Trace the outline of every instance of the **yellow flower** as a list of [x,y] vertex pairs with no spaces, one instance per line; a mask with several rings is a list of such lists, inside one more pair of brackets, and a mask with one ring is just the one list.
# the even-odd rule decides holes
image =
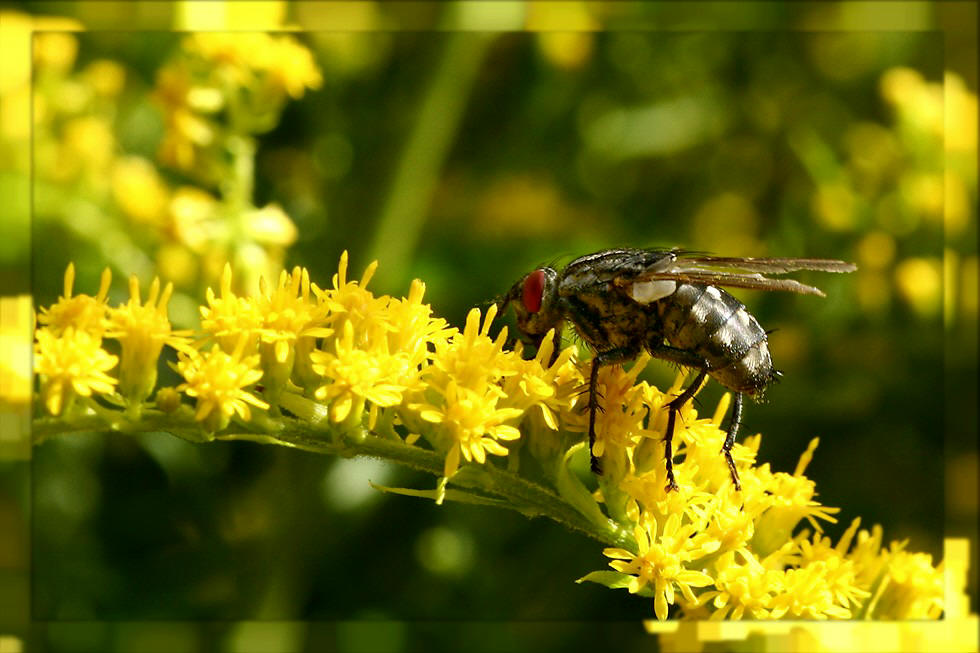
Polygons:
[[111,172],[112,188],[115,200],[124,213],[138,223],[157,225],[163,218],[168,199],[168,191],[155,166],[146,159],[136,156],[119,157],[113,164]]
[[652,585],[655,614],[660,621],[667,619],[668,605],[675,602],[675,585],[690,604],[696,604],[697,600],[691,588],[709,585],[714,581],[707,573],[686,568],[685,563],[698,559],[717,550],[718,542],[696,532],[695,524],[681,525],[681,516],[675,513],[667,518],[659,532],[657,520],[652,518],[642,525],[638,524],[634,529],[638,550],[636,554],[620,548],[608,548],[603,551],[604,555],[614,560],[608,564],[619,572],[632,576],[627,589],[635,595]]
[[309,49],[289,37],[279,37],[267,52],[268,57],[264,63],[264,67],[273,86],[281,87],[292,99],[300,99],[307,88],[314,89],[319,88],[322,83],[322,76]]
[[232,272],[230,264],[226,263],[223,269],[220,284],[220,295],[216,295],[210,287],[206,290],[207,306],[200,306],[201,328],[215,337],[221,348],[227,353],[233,352],[238,346],[240,338],[245,337],[244,351],[249,353],[255,350],[258,340],[258,335],[262,322],[262,317],[255,303],[247,297],[239,297],[232,291]]
[[798,539],[799,545],[799,565],[803,566],[823,564],[822,582],[831,594],[835,604],[850,611],[851,607],[859,607],[862,601],[870,596],[869,592],[860,586],[855,562],[845,557],[839,548],[831,546],[830,537],[821,537],[819,533],[815,533],[811,540],[802,537]]
[[504,423],[520,416],[523,411],[513,408],[497,408],[498,395],[492,392],[480,393],[469,388],[458,385],[455,380],[450,380],[441,397],[443,402],[441,406],[429,404],[417,404],[410,406],[424,421],[440,425],[441,429],[436,437],[438,443],[448,447],[443,473],[444,478],[450,478],[458,469],[461,457],[467,461],[485,462],[486,454],[507,455],[508,451],[498,440],[517,440],[520,436],[520,430]]
[[94,393],[104,394],[111,393],[117,381],[105,373],[116,365],[118,358],[101,349],[101,338],[85,330],[78,330],[71,326],[67,326],[59,333],[49,328],[38,329],[35,350],[35,371],[40,378],[42,400],[49,413],[57,416],[70,406],[75,396],[89,397]]
[[208,32],[195,34],[184,42],[185,48],[216,64],[239,85],[246,86],[259,82],[258,74],[264,76],[262,80],[272,88],[285,93],[295,99],[301,97],[307,88],[318,88],[322,82],[322,76],[309,50],[290,36],[274,36],[266,33],[232,32]]
[[320,326],[325,320],[324,310],[310,300],[310,284],[308,270],[296,267],[291,274],[283,270],[280,275],[278,284],[275,289],[269,289],[264,279],[260,278],[260,296],[252,300],[254,311],[259,317],[260,323],[257,331],[264,374],[265,394],[274,407],[293,372],[297,341],[303,338],[310,339],[329,336],[334,330]]
[[422,376],[425,383],[425,400],[408,404],[409,420],[416,416],[425,422],[441,425],[435,432],[424,434],[438,450],[447,452],[443,475],[448,478],[458,469],[461,459],[483,463],[487,454],[506,455],[508,451],[498,440],[514,440],[520,437],[520,430],[504,422],[514,421],[525,413],[522,409],[511,405],[501,385],[503,378],[517,373],[515,352],[503,352],[506,328],[492,341],[487,334],[497,310],[492,304],[481,327],[480,310],[472,309],[468,315],[463,332],[454,334],[448,341],[437,341],[431,364],[425,367]]
[[32,395],[32,338],[26,336],[33,333],[35,326],[31,295],[24,294],[15,296],[0,296],[0,411],[7,411],[15,405],[18,410],[29,407]]
[[[717,609],[709,615],[712,620],[722,620],[727,617],[735,621],[747,616],[757,619],[773,618],[772,603],[774,594],[781,589],[783,577],[781,572],[763,567],[751,552],[745,549],[724,552],[713,565],[716,571],[713,583],[717,589],[705,592],[698,597],[698,603],[703,605],[709,602]],[[736,562],[736,553],[743,559],[742,565]]]
[[111,271],[106,267],[102,274],[99,292],[93,297],[84,294],[72,296],[75,273],[74,263],[69,263],[64,276],[64,293],[55,304],[47,308],[41,308],[38,321],[56,335],[61,334],[68,326],[77,331],[84,331],[94,336],[99,342],[105,327],[106,300],[111,280]]
[[275,204],[268,205],[248,211],[241,216],[243,232],[252,240],[263,245],[281,247],[289,247],[296,241],[298,234],[297,227],[281,207]]
[[315,395],[317,399],[331,402],[330,417],[333,422],[343,422],[352,414],[359,416],[365,401],[371,402],[371,417],[368,428],[372,428],[376,417],[376,407],[388,407],[400,404],[404,390],[417,385],[419,373],[418,363],[412,360],[409,354],[401,352],[388,353],[387,340],[382,336],[369,339],[375,345],[368,349],[360,349],[355,344],[353,324],[346,320],[342,337],[334,341],[335,352],[313,351],[313,369],[324,377],[326,383],[317,388]]
[[905,620],[920,619],[938,619],[944,610],[945,594],[943,564],[934,567],[930,554],[896,551],[890,554],[888,564],[888,574],[878,595],[873,617]]
[[573,359],[578,349],[572,345],[560,352],[552,364],[551,359],[554,352],[554,338],[552,331],[547,334],[533,359],[523,360],[519,342],[511,361],[516,374],[503,377],[502,385],[508,406],[518,408],[526,414],[522,424],[531,452],[539,461],[560,460],[566,438],[560,432],[564,416],[572,414],[576,403],[581,398],[582,377]]
[[[312,284],[313,292],[329,312],[332,321],[347,320],[351,322],[357,338],[366,338],[375,326],[382,325],[387,329],[392,329],[387,320],[387,307],[390,299],[386,297],[376,298],[366,287],[378,266],[378,262],[374,261],[367,266],[360,281],[347,281],[348,254],[346,250],[341,255],[337,273],[332,278],[332,289],[321,290],[316,284]],[[339,327],[335,327],[335,331],[339,331]]]
[[505,394],[499,383],[501,378],[518,373],[514,364],[516,354],[503,350],[508,330],[503,328],[495,341],[487,335],[498,308],[492,304],[481,327],[479,309],[473,309],[468,313],[463,333],[456,334],[446,343],[435,343],[435,353],[431,366],[427,370],[427,381],[438,390],[445,390],[450,380],[479,394],[488,394],[503,398]]
[[226,428],[233,414],[246,421],[251,418],[249,404],[262,409],[268,409],[268,404],[244,389],[254,384],[262,377],[262,371],[258,369],[259,354],[242,357],[247,337],[243,334],[233,352],[229,355],[216,346],[203,354],[195,350],[178,353],[177,369],[186,380],[176,388],[197,399],[195,419],[201,422],[210,433]]
[[409,297],[402,299],[391,299],[386,308],[386,320],[390,325],[387,335],[390,351],[408,352],[412,360],[421,364],[430,354],[430,345],[443,345],[458,331],[454,328],[449,328],[445,319],[432,317],[432,307],[422,301],[425,290],[425,283],[415,278],[410,287]]
[[142,402],[153,392],[157,378],[157,363],[164,345],[169,345],[178,350],[190,350],[186,336],[188,332],[176,332],[172,330],[167,314],[167,306],[174,287],[169,282],[161,294],[159,277],[153,279],[145,305],[141,300],[138,278],[134,275],[129,279],[130,299],[128,303],[117,308],[110,308],[108,312],[108,326],[105,336],[119,340],[121,344],[121,363],[119,377],[120,393],[132,407]]
[[[651,412],[645,402],[644,389],[646,383],[635,385],[636,378],[650,360],[650,355],[643,353],[627,373],[620,364],[600,368],[596,390],[601,398],[601,410],[597,411],[595,425],[595,441],[592,453],[597,457],[602,457],[605,471],[611,473],[614,478],[620,478],[624,470],[627,451],[639,442],[644,432],[644,421]],[[587,409],[578,414],[577,424],[570,428],[587,432],[589,415]],[[675,427],[675,437],[681,429]]]

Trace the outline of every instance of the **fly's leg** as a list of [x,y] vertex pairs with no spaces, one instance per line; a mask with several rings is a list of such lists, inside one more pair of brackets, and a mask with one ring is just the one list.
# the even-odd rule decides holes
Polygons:
[[667,479],[666,491],[677,490],[678,488],[674,479],[672,457],[672,441],[677,414],[683,405],[696,393],[708,372],[711,365],[704,359],[692,352],[662,344],[656,344],[647,348],[651,356],[683,366],[701,370],[694,381],[677,397],[667,404],[668,410],[668,423],[664,439]]
[[664,437],[667,484],[665,488],[667,492],[678,489],[674,476],[672,460],[672,441],[676,416],[683,406],[699,389],[707,373],[707,368],[702,368],[691,384],[679,395],[667,404],[668,412],[668,420],[666,432]]
[[722,450],[729,468],[732,479],[736,490],[741,490],[740,483],[736,467],[731,454],[731,450],[735,441],[740,425],[742,416],[743,400],[743,393],[736,393],[735,396],[733,410],[725,441]]
[[596,413],[599,408],[597,386],[599,368],[604,365],[620,363],[635,358],[637,354],[636,350],[625,348],[606,351],[595,354],[592,361],[589,386],[589,400],[588,404],[589,412],[589,425],[588,434],[591,471],[597,475],[601,475],[602,471],[600,462],[593,452],[596,437],[595,432],[595,425]]

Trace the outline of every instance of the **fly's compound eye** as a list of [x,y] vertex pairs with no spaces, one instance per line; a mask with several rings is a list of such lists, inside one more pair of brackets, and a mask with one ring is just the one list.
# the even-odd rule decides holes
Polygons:
[[537,313],[541,308],[545,282],[545,271],[542,269],[537,269],[529,274],[524,281],[522,296],[522,301],[525,309],[530,313]]

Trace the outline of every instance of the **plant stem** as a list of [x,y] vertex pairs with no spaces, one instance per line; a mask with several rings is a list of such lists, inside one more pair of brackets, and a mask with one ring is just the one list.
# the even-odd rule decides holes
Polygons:
[[[371,456],[430,473],[437,477],[442,476],[444,457],[436,452],[362,430],[353,437],[332,431],[315,429],[307,423],[287,417],[266,420],[264,426],[267,432],[238,431],[212,435],[204,433],[191,415],[169,415],[147,408],[137,422],[129,422],[122,413],[89,411],[82,415],[69,418],[38,418],[33,423],[33,440],[36,445],[51,437],[76,433],[134,433],[164,432],[194,443],[203,443],[213,440],[237,440],[289,447],[315,453],[346,456]],[[608,519],[598,523],[577,510],[549,488],[532,482],[487,461],[481,465],[465,465],[449,480],[449,484],[488,498],[531,517],[542,516],[611,546],[634,548],[635,544],[629,534],[614,527]]]

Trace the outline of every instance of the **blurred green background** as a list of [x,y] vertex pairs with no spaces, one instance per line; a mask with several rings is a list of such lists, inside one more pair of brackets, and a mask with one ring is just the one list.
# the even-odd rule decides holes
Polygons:
[[[520,32],[548,24],[538,9],[482,11],[503,33],[452,31],[482,19],[456,7],[367,4],[347,19],[366,31],[297,33],[322,74],[322,85],[284,103],[281,118],[257,139],[253,206],[278,205],[295,227],[294,243],[281,225],[272,237],[193,243],[179,224],[174,201],[190,187],[219,195],[222,180],[206,181],[159,160],[169,118],[158,100],[159,74],[181,49],[181,33],[124,31],[57,34],[35,60],[34,184],[30,279],[37,307],[57,300],[68,261],[77,264],[76,292],[95,293],[103,266],[113,267],[112,302],[126,298],[126,277],[136,272],[145,288],[155,273],[177,285],[170,315],[176,326],[189,327],[224,258],[259,271],[302,264],[319,285],[328,285],[342,250],[350,250],[352,277],[377,257],[374,292],[404,296],[412,278],[423,278],[434,311],[460,327],[469,308],[484,305],[532,268],[613,246],[680,246],[730,256],[799,256],[847,259],[861,266],[855,275],[798,275],[827,291],[828,298],[735,291],[771,333],[773,360],[785,375],[763,405],[747,403],[742,434],[763,433],[760,460],[789,472],[813,436],[821,440],[809,472],[824,504],[841,507],[840,523],[825,527],[834,538],[855,518],[940,559],[943,536],[975,532],[976,404],[976,65],[969,48],[940,31],[958,20],[928,4],[910,20],[914,28],[877,31],[858,29],[810,30],[844,5],[752,4],[750,22],[766,31],[724,31],[736,3],[711,4],[718,30],[657,30],[683,21],[683,10],[662,5],[554,3],[585,31]],[[34,449],[31,471],[32,619],[39,620],[388,620],[630,622],[653,615],[649,601],[571,581],[606,564],[599,544],[545,522],[505,512],[380,495],[367,484],[429,488],[435,479],[368,460],[340,460],[239,442],[196,446],[162,434],[139,437],[96,435],[51,440]],[[283,5],[284,25],[317,26],[319,2]],[[83,4],[45,5],[49,13],[88,22]],[[503,649],[515,634],[491,630],[475,650]],[[643,376],[664,388],[676,371],[653,362]],[[575,642],[581,634],[566,629],[540,640],[544,648]],[[441,32],[386,31],[401,21],[451,28]],[[711,383],[699,397],[704,411],[711,412],[722,390]],[[395,630],[380,646],[399,651],[404,634]],[[135,22],[179,19],[142,9]],[[8,157],[6,176],[22,173],[24,162]]]

